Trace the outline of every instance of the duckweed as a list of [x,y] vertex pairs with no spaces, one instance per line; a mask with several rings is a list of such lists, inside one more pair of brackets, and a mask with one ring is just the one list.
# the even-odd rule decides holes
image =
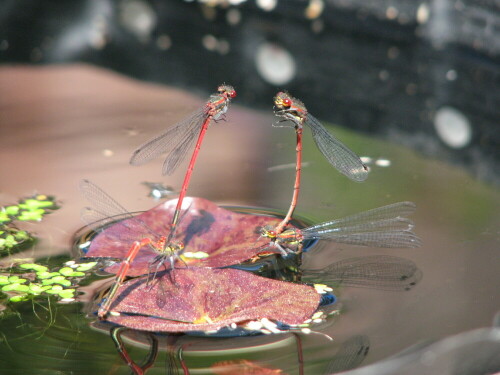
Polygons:
[[64,267],[59,270],[59,272],[60,274],[68,277],[81,277],[85,275],[85,273],[83,272],[75,271],[73,268],[69,267]]
[[0,290],[9,294],[8,300],[11,302],[18,302],[28,300],[31,296],[35,296],[43,294],[55,295],[67,302],[74,300],[76,289],[71,287],[74,284],[78,284],[72,279],[85,277],[85,272],[75,270],[74,268],[87,271],[95,266],[98,262],[91,262],[81,264],[73,263],[71,267],[65,266],[50,272],[48,267],[34,263],[24,263],[17,266],[20,270],[27,271],[36,271],[30,274],[36,279],[29,282],[27,278],[22,275],[0,275]]
[[35,240],[28,232],[16,228],[13,223],[16,221],[38,221],[42,220],[43,216],[53,210],[57,209],[54,197],[50,197],[45,195],[38,195],[36,196],[21,200],[18,205],[11,205],[0,207],[0,255],[4,252],[10,253],[20,247],[21,244],[28,240]]
[[77,266],[76,271],[85,272],[91,269],[98,264],[96,263],[98,262],[87,262],[89,263],[84,263]]
[[48,270],[48,267],[34,263],[27,263],[25,264],[21,264],[19,267],[23,269],[28,269],[33,270],[39,272],[43,272]]

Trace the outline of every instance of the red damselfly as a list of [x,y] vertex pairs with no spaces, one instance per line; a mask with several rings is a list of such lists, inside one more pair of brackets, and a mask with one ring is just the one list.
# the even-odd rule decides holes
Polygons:
[[360,182],[366,180],[368,173],[368,169],[354,152],[327,131],[315,117],[309,114],[303,103],[286,92],[280,92],[274,97],[275,113],[276,115],[290,121],[294,124],[296,135],[296,174],[292,199],[290,207],[287,214],[280,224],[273,229],[278,234],[282,232],[291,219],[298,200],[300,186],[302,157],[302,141],[303,125],[306,124],[311,128],[312,134],[318,148],[329,162],[338,170],[352,180]]
[[140,165],[164,153],[168,154],[163,164],[163,174],[169,175],[175,171],[188,152],[192,147],[197,133],[198,136],[196,144],[188,166],[179,196],[175,212],[170,227],[170,233],[167,239],[167,244],[174,238],[184,197],[185,197],[193,170],[204,136],[209,125],[212,120],[216,121],[222,119],[228,109],[229,104],[232,99],[236,97],[236,92],[232,86],[223,84],[218,87],[217,93],[212,94],[202,109],[196,111],[184,120],[172,126],[164,132],[145,143],[135,150],[130,160],[130,164],[135,165]]
[[[182,242],[170,241],[167,245],[167,236],[159,234],[150,229],[147,224],[130,213],[122,206],[95,184],[87,180],[82,180],[79,187],[82,194],[89,202],[91,207],[86,208],[81,219],[90,224],[96,221],[100,227],[104,227],[108,224],[122,225],[124,230],[117,240],[122,243],[130,243],[130,249],[122,262],[116,275],[114,283],[107,296],[101,305],[98,311],[98,317],[103,320],[108,313],[111,305],[115,298],[117,290],[122,284],[133,261],[142,247],[149,246],[158,254],[151,262],[149,266],[151,272],[157,273],[164,262],[169,261],[173,270],[176,259],[181,259],[179,256],[184,247]],[[127,235],[128,232],[132,233],[136,232],[139,226],[141,233],[144,233],[143,238],[135,238]]]

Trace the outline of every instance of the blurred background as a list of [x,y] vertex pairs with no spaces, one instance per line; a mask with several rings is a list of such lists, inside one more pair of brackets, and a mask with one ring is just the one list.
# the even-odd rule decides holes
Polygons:
[[109,68],[143,80],[164,83],[206,94],[223,80],[237,87],[239,103],[268,109],[276,88],[287,89],[307,104],[309,111],[319,118],[407,145],[425,154],[464,166],[474,176],[490,181],[499,182],[500,133],[498,126],[500,111],[500,4],[495,0],[432,0],[424,1],[402,0],[251,0],[162,1],[146,0],[80,0],[68,1],[1,0],[0,5],[0,63],[48,64],[82,61]]

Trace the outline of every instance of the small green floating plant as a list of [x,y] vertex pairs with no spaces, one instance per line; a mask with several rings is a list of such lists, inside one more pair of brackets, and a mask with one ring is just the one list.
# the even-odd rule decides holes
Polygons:
[[41,194],[20,200],[18,204],[5,206],[0,207],[0,256],[8,255],[20,251],[33,243],[37,239],[27,231],[16,228],[16,222],[35,221],[41,221],[43,216],[59,208],[56,203],[54,197]]
[[[39,295],[55,295],[63,301],[69,302],[74,300],[76,288],[81,278],[85,277],[87,272],[95,266],[97,262],[82,263],[80,264],[70,260],[62,266],[51,270],[47,266],[31,262],[20,263],[4,268],[0,268],[0,290],[7,298],[0,298],[0,303],[24,301]],[[41,221],[44,216],[59,208],[53,196],[39,194],[31,197],[20,200],[18,204],[0,207],[0,257],[12,254],[27,248],[35,242],[36,238],[30,233],[16,227],[16,222],[35,221]]]
[[34,263],[26,263],[20,264],[14,267],[25,273],[17,274],[0,274],[0,290],[8,296],[8,301],[13,302],[18,302],[27,300],[34,296],[43,294],[50,295],[56,295],[64,302],[70,302],[74,300],[76,291],[75,287],[78,286],[78,282],[81,278],[85,277],[87,272],[95,266],[98,262],[78,263],[69,260],[63,267],[50,271],[47,266]]

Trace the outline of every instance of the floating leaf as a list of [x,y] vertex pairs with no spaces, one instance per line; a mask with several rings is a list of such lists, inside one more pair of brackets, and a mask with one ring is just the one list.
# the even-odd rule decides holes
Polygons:
[[38,284],[33,283],[29,285],[29,292],[33,294],[39,294],[51,288],[50,286],[41,286]]
[[[238,264],[251,258],[265,250],[269,253],[279,253],[278,249],[274,247],[268,247],[269,239],[259,238],[258,229],[266,225],[276,225],[280,219],[264,216],[238,213],[224,209],[207,200],[200,198],[186,198],[185,202],[189,205],[188,212],[178,226],[176,240],[185,243],[185,252],[196,253],[206,253],[209,257],[183,258],[189,267],[223,267]],[[86,257],[105,257],[125,259],[133,242],[146,238],[154,238],[158,239],[158,235],[168,236],[169,231],[168,227],[174,212],[177,200],[170,200],[131,219],[126,219],[107,228],[93,239]],[[133,276],[148,274],[150,263],[159,254],[149,246],[145,246],[139,253],[129,269],[128,275]],[[115,273],[119,270],[119,263],[106,268],[106,272]],[[163,270],[170,268],[169,262],[165,262]],[[179,267],[186,267],[183,263]]]
[[40,221],[45,213],[45,210],[41,209],[34,209],[36,210],[28,211],[22,211],[20,215],[17,218],[17,220],[24,221]]
[[264,278],[245,271],[230,269],[190,268],[186,269],[177,269],[172,273],[164,272],[148,285],[146,277],[133,279],[121,286],[118,290],[119,297],[113,302],[107,320],[130,328],[149,331],[166,332],[205,331],[217,330],[227,326],[265,318],[291,325],[302,323],[313,315],[319,305],[320,297],[312,287]]
[[5,207],[5,211],[8,215],[13,216],[17,215],[19,213],[20,209],[20,207],[19,206],[11,205],[13,206],[9,206]]
[[59,273],[57,272],[39,271],[41,272],[37,272],[37,274],[36,274],[39,279],[47,279],[51,278],[55,276],[59,276]]
[[60,297],[66,299],[73,298],[75,293],[74,289],[66,289],[58,293]]
[[64,276],[71,277],[81,277],[85,276],[85,273],[83,272],[79,272],[75,271],[71,273]]
[[20,264],[19,267],[23,269],[28,269],[33,270],[39,272],[43,272],[48,270],[48,267],[41,265],[33,263],[27,263],[23,264]]
[[16,275],[8,277],[8,281],[11,283],[23,283],[27,281],[27,280]]
[[234,360],[230,361],[223,361],[215,363],[211,366],[211,370],[214,374],[219,375],[230,375],[239,374],[243,375],[248,374],[256,374],[265,375],[278,374],[285,375],[281,369],[274,369],[262,366],[257,363],[246,360]]
[[0,248],[11,248],[17,245],[18,243],[14,236],[11,233],[4,238],[0,238]]
[[2,211],[0,211],[0,224],[5,224],[10,222],[11,220],[9,216],[6,212]]
[[65,289],[60,285],[55,285],[51,288],[46,290],[45,292],[49,294],[58,294]]
[[34,199],[32,198],[26,199],[22,202],[19,205],[20,208],[32,211],[37,210],[41,208],[47,208],[52,207],[54,206],[54,202],[50,200],[46,200],[47,198],[48,197],[44,196],[41,195],[36,198],[43,198],[41,199]]
[[64,267],[60,269],[59,268],[59,273],[64,276],[69,276],[74,273],[74,270],[70,267]]
[[9,298],[9,301],[14,302],[18,302],[25,301],[29,299],[29,295],[27,294],[19,294],[21,295],[16,295]]
[[47,285],[58,284],[66,286],[70,286],[71,285],[71,281],[67,280],[64,276],[55,276],[49,279],[44,279],[42,282],[43,285]]
[[95,266],[96,264],[97,266],[97,262],[89,262],[87,263],[79,264],[77,268],[76,267],[76,271],[84,272],[89,270]]
[[11,283],[13,284],[9,284],[2,287],[2,291],[12,291],[25,292],[29,291],[29,286],[24,284],[18,283]]

